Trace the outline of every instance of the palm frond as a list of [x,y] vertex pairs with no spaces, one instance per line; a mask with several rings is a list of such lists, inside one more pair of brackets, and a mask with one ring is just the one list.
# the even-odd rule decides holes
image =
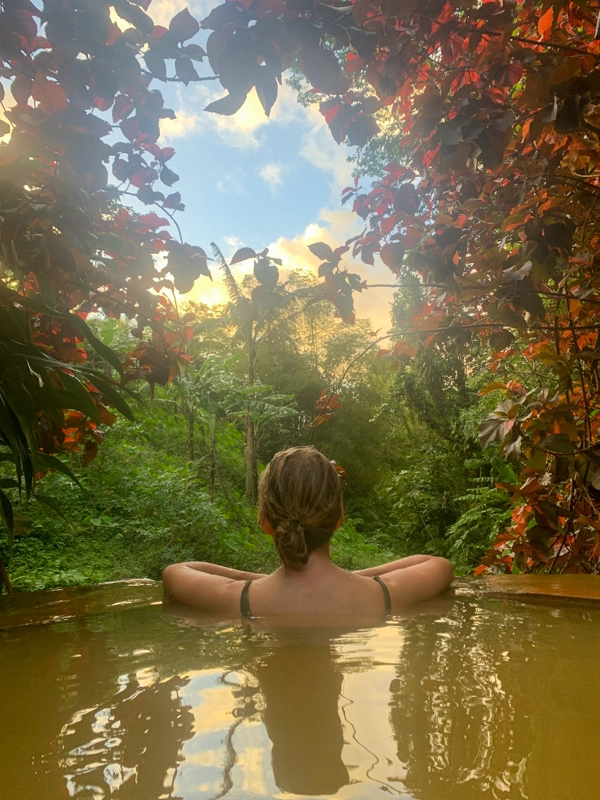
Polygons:
[[225,277],[224,281],[227,288],[228,295],[231,303],[237,306],[245,299],[235,278],[221,251],[214,242],[210,244],[212,251]]

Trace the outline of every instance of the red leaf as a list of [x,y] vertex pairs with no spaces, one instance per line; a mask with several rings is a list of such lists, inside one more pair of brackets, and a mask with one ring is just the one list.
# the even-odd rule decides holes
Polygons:
[[157,175],[155,170],[148,168],[137,169],[130,178],[131,184],[137,188],[140,188],[156,179]]
[[522,64],[518,62],[512,62],[508,68],[506,73],[507,81],[507,85],[512,86],[516,85],[520,80],[524,72],[524,68]]
[[395,215],[389,215],[391,216],[384,217],[381,222],[380,225],[382,231],[385,235],[389,235],[396,225],[397,221]]
[[164,225],[170,225],[169,220],[158,216],[156,213],[152,212],[147,214],[139,216],[139,221],[145,226],[151,228],[157,229]]
[[32,96],[34,100],[38,102],[42,111],[48,116],[67,108],[68,104],[67,96],[64,90],[58,83],[48,80],[39,69],[32,84]]
[[19,105],[27,105],[31,92],[33,81],[24,75],[17,75],[11,85],[11,93],[18,106]]
[[168,32],[168,29],[161,25],[155,25],[153,30],[149,38],[152,40],[158,40],[162,38],[164,34]]
[[119,94],[116,98],[114,103],[112,112],[113,122],[118,122],[129,114],[133,110],[134,106],[133,102],[127,95]]
[[384,244],[380,252],[380,257],[384,264],[393,272],[397,274],[404,258],[404,247],[398,242]]
[[83,467],[88,466],[91,462],[96,456],[98,451],[98,443],[91,441],[85,443],[85,448],[83,456]]
[[552,31],[553,20],[554,16],[554,9],[551,5],[546,12],[542,15],[538,21],[538,29],[540,36],[544,39],[548,39]]
[[343,74],[340,64],[333,52],[323,47],[316,40],[311,40],[304,43],[299,55],[299,59],[304,73],[306,77],[316,89],[327,94],[343,94],[351,87],[351,80]]

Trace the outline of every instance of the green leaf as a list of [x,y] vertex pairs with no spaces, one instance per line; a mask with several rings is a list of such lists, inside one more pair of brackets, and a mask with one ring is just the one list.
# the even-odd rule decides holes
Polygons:
[[0,516],[5,526],[8,535],[9,547],[12,548],[14,527],[14,517],[12,504],[7,496],[1,488],[0,491]]
[[110,364],[111,364],[122,377],[123,373],[123,368],[119,356],[113,350],[108,347],[97,337],[93,333],[89,327],[82,318],[75,314],[68,314],[67,317],[78,327],[94,350],[106,360]]
[[58,471],[71,479],[78,486],[83,489],[83,488],[80,482],[69,467],[57,457],[43,453],[36,453],[36,464],[44,469],[50,469]]
[[8,403],[2,391],[0,391],[0,431],[8,447],[10,448],[19,479],[22,473],[24,475],[27,497],[30,494],[33,483],[33,467],[30,454],[25,436],[21,428],[18,420],[12,409]]
[[[113,406],[130,421],[135,421],[134,416],[130,408],[118,391],[96,373],[90,376],[91,381],[104,396],[109,403]],[[135,396],[132,392],[121,387],[131,396]]]
[[69,521],[65,514],[59,502],[53,497],[46,495],[42,495],[38,493],[34,493],[32,496],[36,501],[48,507],[64,520]]
[[86,387],[82,384],[80,380],[61,369],[56,371],[62,385],[77,405],[64,405],[63,408],[76,408],[97,422],[100,421],[98,409],[90,396]]
[[73,393],[58,389],[55,389],[53,393],[44,400],[46,414],[52,409],[74,409],[90,416],[96,423],[100,423],[100,419],[99,412],[96,406],[92,402],[93,410],[86,404],[80,402],[81,398]]
[[566,434],[552,434],[547,436],[538,443],[538,446],[542,449],[552,453],[568,455],[573,454],[575,450],[575,446]]

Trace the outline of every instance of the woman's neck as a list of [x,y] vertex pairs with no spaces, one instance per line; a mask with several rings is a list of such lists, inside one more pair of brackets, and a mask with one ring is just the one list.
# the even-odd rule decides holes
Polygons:
[[294,569],[286,568],[284,563],[280,561],[280,566],[277,572],[283,575],[287,578],[294,577],[304,578],[330,571],[332,569],[338,569],[331,559],[330,554],[330,545],[327,543],[310,553],[307,563],[299,569]]

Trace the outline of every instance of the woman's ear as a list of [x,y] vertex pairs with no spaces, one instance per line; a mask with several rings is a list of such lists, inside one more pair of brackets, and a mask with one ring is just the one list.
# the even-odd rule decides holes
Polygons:
[[336,530],[342,526],[344,522],[344,509],[342,508],[341,514],[335,526],[334,530]]
[[259,515],[259,523],[264,533],[270,537],[274,537],[275,532],[271,524],[266,517],[262,511],[261,511]]

